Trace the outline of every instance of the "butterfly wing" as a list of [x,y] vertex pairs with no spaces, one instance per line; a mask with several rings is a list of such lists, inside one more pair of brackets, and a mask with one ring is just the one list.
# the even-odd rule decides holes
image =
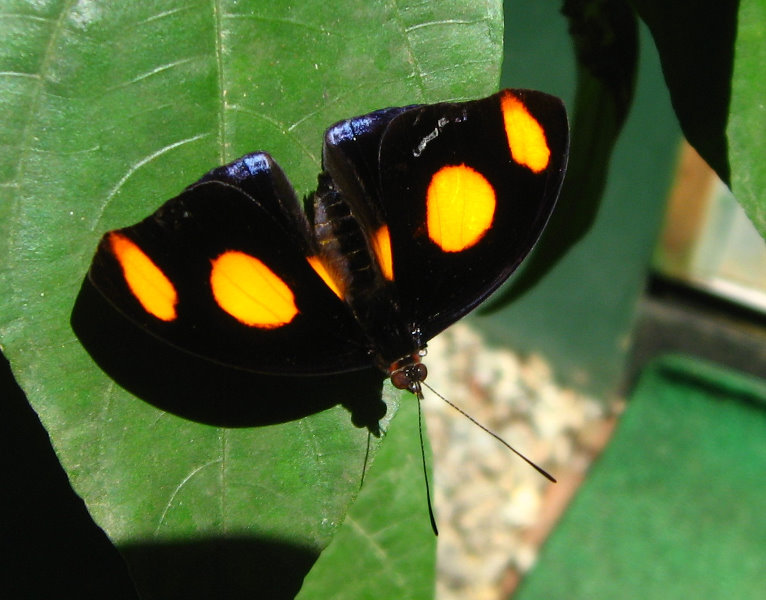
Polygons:
[[418,106],[413,105],[405,107],[396,107],[379,110],[368,114],[341,121],[333,125],[326,131],[322,157],[324,170],[330,174],[334,183],[342,192],[347,201],[353,205],[356,212],[376,209],[379,203],[375,201],[379,191],[379,157],[381,140],[391,121],[397,116]]
[[[564,175],[568,150],[568,127],[565,109],[559,99],[536,91],[506,90],[485,99],[470,102],[412,106],[390,115],[378,142],[377,187],[368,197],[376,206],[376,227],[383,223],[389,229],[394,280],[404,321],[419,326],[424,339],[429,339],[478,305],[510,275],[533,247],[553,210]],[[374,186],[366,168],[355,170],[368,188]]]
[[315,253],[308,225],[289,182],[277,164],[265,153],[254,153],[210,172],[137,225],[107,233],[102,239],[89,272],[90,281],[118,309],[149,332],[179,348],[227,365],[265,373],[320,374],[368,367],[371,362],[358,325],[321,270],[309,260]]

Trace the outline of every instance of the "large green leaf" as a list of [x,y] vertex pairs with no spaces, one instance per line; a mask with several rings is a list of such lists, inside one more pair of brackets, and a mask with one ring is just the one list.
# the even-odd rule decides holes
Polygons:
[[[254,586],[273,585],[288,595],[340,525],[358,489],[369,441],[368,430],[352,423],[354,413],[339,405],[301,419],[254,428],[227,428],[185,419],[135,398],[102,373],[71,332],[69,317],[97,240],[105,230],[134,223],[212,167],[252,150],[267,149],[282,165],[301,194],[313,188],[318,169],[322,130],[336,120],[385,106],[483,96],[497,88],[503,23],[498,2],[391,2],[358,0],[302,3],[223,1],[213,3],[1,0],[0,9],[0,102],[5,116],[0,133],[0,248],[2,252],[0,338],[17,378],[48,431],[75,490],[84,498],[94,519],[124,551],[145,594],[162,588],[146,572],[176,572],[178,581],[215,555],[240,560],[219,576],[233,589],[244,571]],[[279,382],[263,393],[261,379],[229,373],[216,389],[206,379],[193,400],[220,407],[236,395],[237,405],[290,402],[299,394],[313,394],[311,385],[281,393]],[[167,404],[182,407],[191,378],[201,378],[193,361],[186,375],[159,363],[144,383],[173,396]],[[323,386],[319,406],[353,402],[354,390],[344,390],[342,382]],[[138,359],[121,340],[115,344],[119,363]],[[431,538],[416,543],[425,554],[434,551]],[[203,596],[206,590],[195,589],[187,597]]]

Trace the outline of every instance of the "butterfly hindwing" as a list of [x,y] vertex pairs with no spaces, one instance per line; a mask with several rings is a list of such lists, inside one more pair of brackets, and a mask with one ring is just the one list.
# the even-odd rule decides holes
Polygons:
[[153,334],[182,349],[222,363],[260,372],[291,373],[322,373],[357,369],[370,365],[359,329],[344,303],[323,280],[307,258],[313,255],[312,239],[294,193],[284,174],[267,154],[258,152],[212,171],[138,224],[104,235],[89,273],[92,283],[118,309]]

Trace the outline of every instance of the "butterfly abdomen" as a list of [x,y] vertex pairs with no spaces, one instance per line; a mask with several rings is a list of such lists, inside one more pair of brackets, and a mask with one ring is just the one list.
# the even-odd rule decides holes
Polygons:
[[314,197],[313,215],[314,219],[314,234],[322,260],[342,291],[344,300],[353,305],[358,294],[367,294],[380,285],[380,275],[371,252],[368,241],[358,219],[328,176],[320,177],[319,187]]

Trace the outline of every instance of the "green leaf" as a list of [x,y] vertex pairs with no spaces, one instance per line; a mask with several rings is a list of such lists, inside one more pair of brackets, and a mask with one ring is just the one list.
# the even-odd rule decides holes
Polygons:
[[[0,129],[0,283],[5,292],[0,303],[0,338],[17,378],[48,431],[75,490],[84,499],[95,521],[123,548],[143,592],[150,596],[163,584],[140,569],[189,574],[219,555],[248,558],[252,573],[239,564],[217,575],[233,589],[241,576],[262,592],[267,580],[252,581],[265,573],[280,590],[295,590],[312,561],[334,536],[357,492],[368,447],[368,431],[355,425],[348,410],[340,405],[298,420],[254,428],[229,428],[187,420],[136,398],[110,380],[94,363],[70,330],[70,313],[97,241],[104,231],[136,222],[211,168],[252,150],[267,149],[281,164],[301,194],[313,189],[318,171],[323,130],[334,121],[385,106],[485,96],[495,90],[499,73],[502,19],[499,3],[384,1],[302,2],[132,3],[1,0],[0,7],[0,103],[6,116]],[[238,402],[288,402],[291,395],[264,394],[257,379],[247,395],[238,387]],[[220,389],[204,389],[212,406],[230,401],[230,382],[223,378]],[[161,362],[148,377],[148,384],[174,391]],[[317,403],[333,405],[344,395],[341,381]],[[433,551],[432,538],[411,543],[427,554]],[[273,558],[303,556],[299,566]],[[169,405],[182,405],[185,399],[176,392]]]
[[[305,581],[298,600],[332,596],[333,600],[356,600],[360,598],[390,598],[419,600],[434,597],[435,553],[427,552],[416,546],[433,537],[428,516],[417,426],[417,403],[409,396],[404,401],[373,466],[358,499],[332,544],[323,554]],[[349,580],[347,566],[354,564],[356,575]]]
[[739,6],[735,58],[729,121],[726,132],[729,148],[729,157],[732,171],[731,186],[733,192],[762,236],[766,238],[766,122],[766,78],[763,67],[766,62],[766,5],[760,0],[742,0]]

